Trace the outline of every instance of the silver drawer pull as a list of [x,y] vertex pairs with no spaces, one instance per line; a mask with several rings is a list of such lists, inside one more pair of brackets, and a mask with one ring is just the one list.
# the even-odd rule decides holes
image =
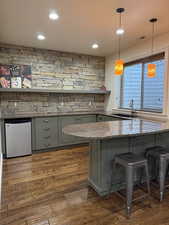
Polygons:
[[46,119],[47,120],[44,120],[42,121],[48,123],[50,121]]
[[48,139],[51,138],[49,137],[51,136],[47,136],[43,138]]
[[49,128],[44,128],[44,131],[49,131],[51,129]]
[[45,144],[45,147],[49,147],[50,146],[49,142],[48,144]]

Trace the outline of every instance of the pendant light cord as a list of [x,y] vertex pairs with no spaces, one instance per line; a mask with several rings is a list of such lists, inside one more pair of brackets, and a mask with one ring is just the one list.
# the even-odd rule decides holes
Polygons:
[[153,55],[154,49],[154,40],[155,26],[156,21],[157,23],[157,18],[153,18],[149,20],[152,24],[152,40],[151,51]]
[[120,12],[119,26],[120,29],[122,24],[121,14]]
[[[116,11],[119,15],[119,29],[122,29],[122,13],[126,10],[123,8],[117,8]],[[118,56],[120,60],[121,56],[121,51],[120,53],[121,47],[121,34],[123,33],[119,33],[118,36]]]
[[[118,42],[118,54],[119,60],[121,56],[120,51],[121,39],[121,35],[119,35]],[[121,28],[122,23],[121,12],[120,14],[119,17],[120,15],[119,24],[119,28]]]
[[153,21],[152,26],[152,55],[154,51],[154,27],[155,23]]
[[121,38],[119,35],[118,44],[118,54],[119,60],[121,56],[120,51]]

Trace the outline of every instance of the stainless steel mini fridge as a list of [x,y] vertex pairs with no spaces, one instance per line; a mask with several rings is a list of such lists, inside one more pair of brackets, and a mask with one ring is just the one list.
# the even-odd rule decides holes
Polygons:
[[29,119],[10,119],[5,121],[6,148],[6,156],[7,158],[21,156],[29,155],[32,153],[31,142],[31,120]]

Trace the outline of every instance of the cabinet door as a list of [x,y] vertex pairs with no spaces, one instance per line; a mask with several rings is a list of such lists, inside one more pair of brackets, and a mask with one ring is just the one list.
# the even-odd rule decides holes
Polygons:
[[98,115],[97,118],[97,122],[101,122],[104,121],[104,117],[102,115]]
[[5,155],[6,153],[6,146],[5,142],[6,138],[5,133],[5,121],[4,120],[0,120],[0,152],[3,152],[1,153]]
[[92,122],[96,122],[96,116],[94,115],[91,115],[87,116],[68,116],[60,117],[59,120],[59,138],[60,144],[73,144],[85,142],[88,142],[88,140],[83,138],[73,136],[64,134],[62,131],[63,128],[68,125],[75,124],[88,123]]
[[106,116],[105,121],[114,121],[121,120],[121,118],[112,117],[110,116]]
[[58,146],[58,118],[56,117],[45,117],[43,118],[36,118],[35,121],[35,149],[37,150],[41,149],[45,149],[54,147]]

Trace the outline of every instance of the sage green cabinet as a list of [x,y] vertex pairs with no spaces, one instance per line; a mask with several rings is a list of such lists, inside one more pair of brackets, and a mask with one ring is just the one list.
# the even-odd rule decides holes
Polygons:
[[65,126],[73,124],[78,124],[85,123],[96,122],[96,115],[86,115],[84,116],[64,116],[59,118],[59,138],[60,144],[64,145],[69,144],[73,144],[85,142],[88,142],[88,140],[83,138],[67,135],[62,132],[62,130]]
[[55,147],[59,145],[58,132],[58,117],[44,117],[42,118],[35,118],[33,122],[34,131],[33,132],[34,135],[33,140],[33,150],[39,150],[44,149],[51,148]]
[[66,145],[82,143],[88,142],[88,140],[83,138],[67,135],[62,132],[62,129],[66,126],[72,124],[96,122],[96,115],[81,115],[77,116],[66,116],[50,117],[34,118],[32,121],[32,139],[33,151],[46,149],[53,148]]
[[97,118],[97,122],[106,121],[113,121],[120,120],[122,119],[110,116],[98,115]]

